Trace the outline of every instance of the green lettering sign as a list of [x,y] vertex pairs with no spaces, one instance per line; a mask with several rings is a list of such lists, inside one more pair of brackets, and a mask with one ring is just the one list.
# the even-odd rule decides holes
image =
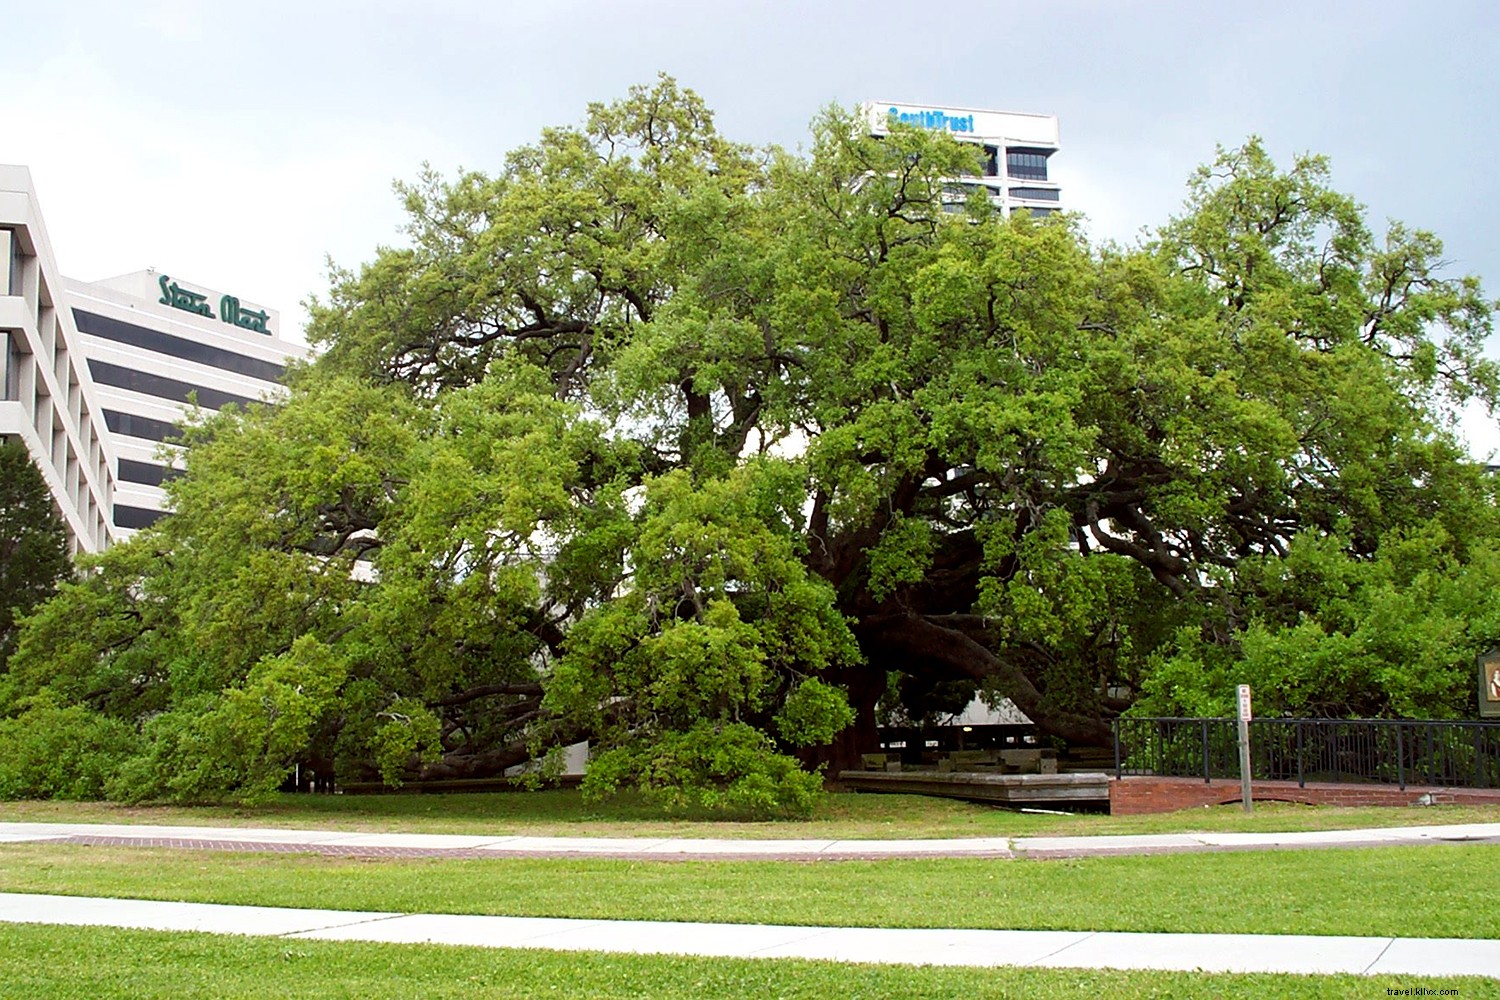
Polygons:
[[[220,298],[217,318],[228,325],[271,336],[268,326],[269,314],[266,310],[252,310],[242,307],[239,299],[231,295],[225,295]],[[215,318],[206,296],[183,288],[171,280],[169,276],[163,275],[157,280],[162,291],[160,303],[178,309],[211,318]]]
[[269,317],[267,312],[243,309],[238,298],[230,295],[221,296],[219,307],[219,317],[223,322],[256,332],[269,335],[267,324]]
[[166,275],[161,275],[159,279],[159,285],[162,291],[161,303],[185,311],[212,318],[213,314],[206,300],[206,296],[181,288]]

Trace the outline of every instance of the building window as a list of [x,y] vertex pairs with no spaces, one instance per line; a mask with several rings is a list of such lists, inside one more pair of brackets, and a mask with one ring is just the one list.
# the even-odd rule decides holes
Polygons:
[[22,284],[22,258],[21,251],[14,229],[5,228],[0,230],[5,235],[0,241],[5,246],[5,272],[7,284],[3,294],[11,295],[21,295],[23,291]]
[[113,506],[114,522],[118,527],[137,530],[149,527],[162,517],[164,512],[145,508],[117,504]]
[[98,383],[180,403],[188,403],[195,397],[198,405],[217,410],[231,403],[243,406],[255,401],[245,396],[189,383],[96,360],[90,360],[89,366],[92,377]]
[[1060,192],[1055,189],[1028,187],[1014,187],[1008,190],[1012,198],[1029,200],[1060,201]]
[[992,145],[984,145],[983,150],[983,160],[982,175],[988,177],[995,177],[999,175],[999,148]]
[[0,400],[12,401],[19,400],[19,382],[21,358],[14,334],[0,332],[0,370]]
[[166,480],[174,479],[182,475],[181,470],[151,462],[145,462],[122,458],[119,461],[119,477],[120,481],[160,487]]
[[1036,150],[1014,149],[1007,151],[1007,173],[1008,177],[1032,180],[1047,180],[1047,152]]
[[155,441],[164,441],[182,436],[182,428],[172,423],[138,415],[129,414],[105,408],[103,412],[107,428],[113,433]]

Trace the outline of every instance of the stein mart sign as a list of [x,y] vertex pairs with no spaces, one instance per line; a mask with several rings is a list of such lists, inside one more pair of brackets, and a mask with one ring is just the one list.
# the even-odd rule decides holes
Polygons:
[[237,297],[226,294],[220,297],[217,304],[217,313],[210,305],[208,295],[189,290],[172,281],[168,275],[162,275],[157,279],[162,295],[159,302],[165,305],[209,318],[216,318],[225,323],[243,329],[271,336],[268,326],[269,314],[265,311],[244,308]]

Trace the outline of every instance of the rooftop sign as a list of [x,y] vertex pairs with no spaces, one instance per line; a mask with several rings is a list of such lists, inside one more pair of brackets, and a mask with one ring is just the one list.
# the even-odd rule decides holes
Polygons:
[[189,290],[172,281],[168,275],[160,275],[157,280],[162,294],[159,302],[170,307],[210,318],[217,318],[224,323],[261,334],[272,335],[268,325],[269,315],[268,311],[243,308],[238,297],[226,294],[221,296],[217,304],[217,314],[211,307],[207,295]]
[[1023,146],[1049,149],[1058,147],[1058,124],[1056,116],[966,108],[949,108],[884,101],[870,101],[861,106],[872,133],[882,134],[888,131],[892,123],[947,132],[970,140],[979,139],[994,140],[1008,146]]
[[940,109],[908,111],[904,112],[897,107],[893,106],[887,109],[888,118],[904,124],[930,129],[969,133],[974,133],[975,115],[952,116]]

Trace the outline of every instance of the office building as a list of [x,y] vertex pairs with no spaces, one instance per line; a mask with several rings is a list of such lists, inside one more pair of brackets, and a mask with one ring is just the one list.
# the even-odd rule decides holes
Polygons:
[[112,513],[117,467],[102,409],[68,305],[63,280],[58,271],[27,169],[0,165],[0,367],[0,438],[21,440],[46,482],[66,528],[72,552],[99,552],[117,535]]
[[998,211],[1006,216],[1023,211],[1035,216],[1046,216],[1061,209],[1060,186],[1049,177],[1049,158],[1060,149],[1057,117],[1047,115],[870,101],[863,106],[870,133],[877,135],[888,134],[892,122],[949,132],[956,139],[979,147],[979,168],[974,175],[952,179],[955,211],[972,190],[980,187]]
[[280,339],[278,313],[232,294],[205,288],[171,274],[148,270],[90,283],[60,276],[27,169],[0,165],[0,258],[7,264],[0,276],[0,333],[5,349],[0,398],[0,436],[21,437],[48,482],[77,550],[94,551],[153,522],[166,508],[162,485],[180,465],[172,444],[191,405],[213,409],[275,397],[287,360],[306,356],[306,348]]
[[164,273],[148,270],[94,282],[63,279],[66,296],[119,465],[112,515],[117,528],[126,535],[155,521],[166,507],[162,484],[181,465],[169,455],[176,449],[163,443],[179,435],[185,411],[192,405],[211,410],[273,398],[282,391],[279,381],[289,358],[306,356],[305,348],[280,340],[278,312]]

